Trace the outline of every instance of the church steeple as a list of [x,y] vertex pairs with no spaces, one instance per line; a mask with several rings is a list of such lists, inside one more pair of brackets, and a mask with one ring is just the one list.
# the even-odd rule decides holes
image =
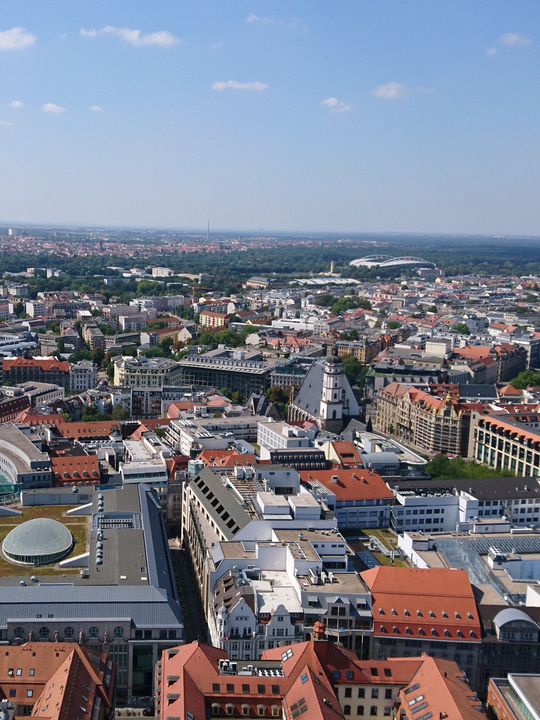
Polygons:
[[335,348],[333,348],[324,361],[322,391],[320,406],[320,415],[322,428],[328,430],[337,432],[341,429],[343,418],[344,394],[344,374],[342,361],[337,355]]

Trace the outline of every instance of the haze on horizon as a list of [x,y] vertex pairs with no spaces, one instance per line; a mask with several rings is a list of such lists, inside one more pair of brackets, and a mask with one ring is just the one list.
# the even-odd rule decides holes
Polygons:
[[540,56],[540,5],[534,0],[511,3],[500,0],[456,0],[452,3],[346,0],[338,5],[316,0],[221,3],[217,0],[94,2],[74,5],[68,1],[4,0],[0,17],[0,149],[4,166],[0,183],[0,221],[166,228],[205,228],[207,219],[217,228],[302,232],[400,232],[523,235],[540,235],[540,99],[537,78]]

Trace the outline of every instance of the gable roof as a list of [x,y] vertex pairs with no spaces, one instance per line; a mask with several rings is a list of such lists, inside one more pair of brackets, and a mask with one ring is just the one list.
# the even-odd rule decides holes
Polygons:
[[374,635],[379,637],[388,636],[419,638],[458,642],[481,642],[481,624],[471,584],[466,571],[443,568],[422,569],[381,566],[361,573],[361,577],[371,590],[374,625]]
[[338,501],[372,500],[394,500],[394,494],[388,487],[380,475],[371,471],[352,468],[352,469],[311,470],[301,472],[300,477],[303,482],[309,482],[318,481],[330,491],[335,494]]

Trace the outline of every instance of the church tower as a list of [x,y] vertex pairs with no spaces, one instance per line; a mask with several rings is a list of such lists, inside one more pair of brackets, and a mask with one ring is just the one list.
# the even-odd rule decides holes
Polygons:
[[323,375],[322,392],[319,412],[320,416],[321,428],[333,432],[339,432],[342,428],[343,424],[344,406],[344,374],[342,362],[334,348],[332,351],[326,358],[323,367]]

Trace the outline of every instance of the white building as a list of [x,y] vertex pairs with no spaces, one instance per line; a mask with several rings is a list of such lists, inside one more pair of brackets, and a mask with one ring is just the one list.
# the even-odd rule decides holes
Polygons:
[[97,383],[97,368],[92,361],[83,360],[72,365],[70,371],[70,391],[77,394],[96,387]]
[[290,425],[285,422],[259,422],[257,432],[257,443],[260,447],[260,459],[270,459],[270,451],[277,449],[298,449],[311,447],[312,444],[307,432],[301,428]]

